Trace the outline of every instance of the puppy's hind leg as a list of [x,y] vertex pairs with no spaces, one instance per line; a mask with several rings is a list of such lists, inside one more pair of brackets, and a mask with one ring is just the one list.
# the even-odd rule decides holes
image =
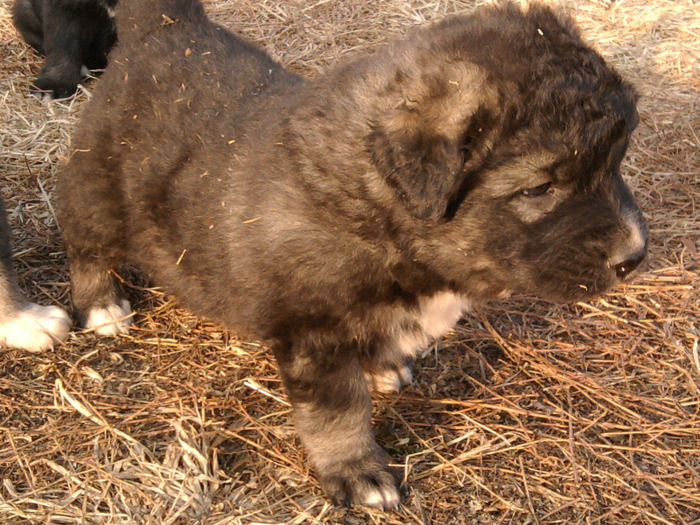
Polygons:
[[129,301],[124,296],[111,268],[102,261],[91,261],[83,256],[79,257],[72,256],[71,261],[71,282],[73,289],[73,302],[78,314],[78,318],[81,325],[101,336],[114,336],[127,333],[129,327],[132,323],[132,313]]
[[313,464],[322,487],[335,504],[362,505],[386,509],[396,508],[400,500],[399,489],[400,477],[397,470],[389,466],[390,457],[375,441],[371,427],[371,415],[372,405],[367,384],[356,351],[350,348],[313,352],[297,347],[288,353],[276,351],[283,379],[293,406],[296,428]]
[[81,141],[85,134],[74,141],[81,146],[75,149],[71,158],[59,177],[59,217],[70,265],[73,304],[80,324],[102,336],[113,336],[127,332],[132,322],[130,306],[113,272],[126,263],[126,242],[121,191],[118,183],[119,165],[106,146],[94,140]]

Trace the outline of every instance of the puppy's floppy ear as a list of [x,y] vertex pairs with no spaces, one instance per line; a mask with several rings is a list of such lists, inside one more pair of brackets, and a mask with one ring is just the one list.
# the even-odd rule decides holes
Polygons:
[[459,175],[461,171],[461,153],[455,143],[443,135],[412,126],[392,131],[381,125],[374,125],[368,139],[373,163],[389,185],[394,189],[400,199],[412,214],[421,219],[437,220],[444,215],[451,196],[456,193],[459,186]]
[[464,76],[446,71],[431,74],[419,73],[412,75],[398,70],[393,77],[396,84],[382,94],[388,103],[379,117],[370,123],[371,130],[366,139],[372,162],[387,184],[392,188],[411,214],[421,219],[435,221],[444,217],[451,202],[459,193],[468,170],[464,162],[472,164],[477,156],[473,150],[483,131],[483,126],[476,121],[485,117],[484,107],[474,94],[479,92],[472,83],[473,76],[469,74],[463,87]]

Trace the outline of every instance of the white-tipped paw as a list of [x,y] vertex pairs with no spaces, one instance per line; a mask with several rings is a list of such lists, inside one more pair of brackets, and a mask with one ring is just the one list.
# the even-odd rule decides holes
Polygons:
[[361,505],[386,510],[394,509],[400,504],[400,493],[399,488],[401,480],[399,471],[382,462],[370,461],[364,464],[349,462],[345,465],[339,465],[339,472],[329,475],[320,474],[321,485],[326,493],[335,504],[347,506]]
[[25,349],[31,351],[41,351],[50,349],[64,340],[68,334],[71,326],[71,320],[66,311],[56,306],[43,306],[33,303],[29,303],[12,313],[6,321],[0,324],[0,345],[15,348]]
[[132,311],[129,303],[126,299],[122,299],[119,303],[115,303],[103,308],[93,308],[89,311],[85,325],[86,329],[94,331],[97,335],[101,336],[110,337],[127,333],[129,327],[132,323]]
[[375,487],[373,486],[365,491],[358,503],[366,506],[376,508],[383,510],[390,510],[396,508],[400,502],[400,496],[398,488],[391,486],[385,486]]
[[404,387],[408,385],[412,382],[412,373],[411,368],[407,365],[403,365],[395,368],[386,368],[366,374],[366,376],[369,386],[376,392],[386,393],[399,392]]

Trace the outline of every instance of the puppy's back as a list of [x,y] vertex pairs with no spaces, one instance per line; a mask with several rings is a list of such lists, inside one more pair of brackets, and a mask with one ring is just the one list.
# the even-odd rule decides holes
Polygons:
[[[201,2],[194,0],[157,0],[150,3],[139,0],[122,0],[118,5],[116,15],[119,43],[105,77],[111,92],[105,95],[99,85],[95,95],[98,100],[94,105],[104,105],[105,114],[110,114],[112,106],[119,107],[117,119],[124,116],[124,109],[135,110],[144,109],[146,114],[158,113],[158,106],[164,106],[161,115],[172,132],[178,120],[174,106],[185,100],[188,114],[195,115],[199,112],[226,113],[229,117],[213,119],[221,123],[226,119],[228,125],[241,119],[235,118],[237,111],[245,105],[248,111],[252,105],[243,100],[251,95],[259,99],[262,90],[274,85],[285,85],[297,82],[297,77],[284,71],[282,67],[262,50],[208,19]],[[190,123],[205,133],[217,124],[206,119],[201,114]],[[187,127],[190,132],[197,130],[180,121],[180,127]],[[124,89],[114,90],[119,85]],[[144,127],[141,120],[138,127]]]
[[120,45],[133,45],[134,41],[142,39],[159,27],[174,24],[203,24],[207,22],[207,17],[200,2],[189,0],[158,0],[154,1],[132,0],[121,0],[117,8],[116,19]]

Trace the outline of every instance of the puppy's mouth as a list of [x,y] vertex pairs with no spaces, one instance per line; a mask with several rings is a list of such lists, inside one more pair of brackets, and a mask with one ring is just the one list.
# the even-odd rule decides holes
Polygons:
[[553,257],[539,259],[530,266],[530,278],[523,282],[517,291],[562,303],[573,303],[592,299],[600,296],[622,283],[628,283],[646,267],[647,243],[643,244],[641,249],[631,250],[611,256],[602,246],[586,245],[582,243],[567,253],[549,252]]
[[539,276],[520,291],[529,295],[534,295],[543,299],[566,304],[570,304],[595,298],[601,296],[621,282],[608,268],[600,267],[599,271],[591,274],[578,276],[572,275],[564,276],[551,273]]

